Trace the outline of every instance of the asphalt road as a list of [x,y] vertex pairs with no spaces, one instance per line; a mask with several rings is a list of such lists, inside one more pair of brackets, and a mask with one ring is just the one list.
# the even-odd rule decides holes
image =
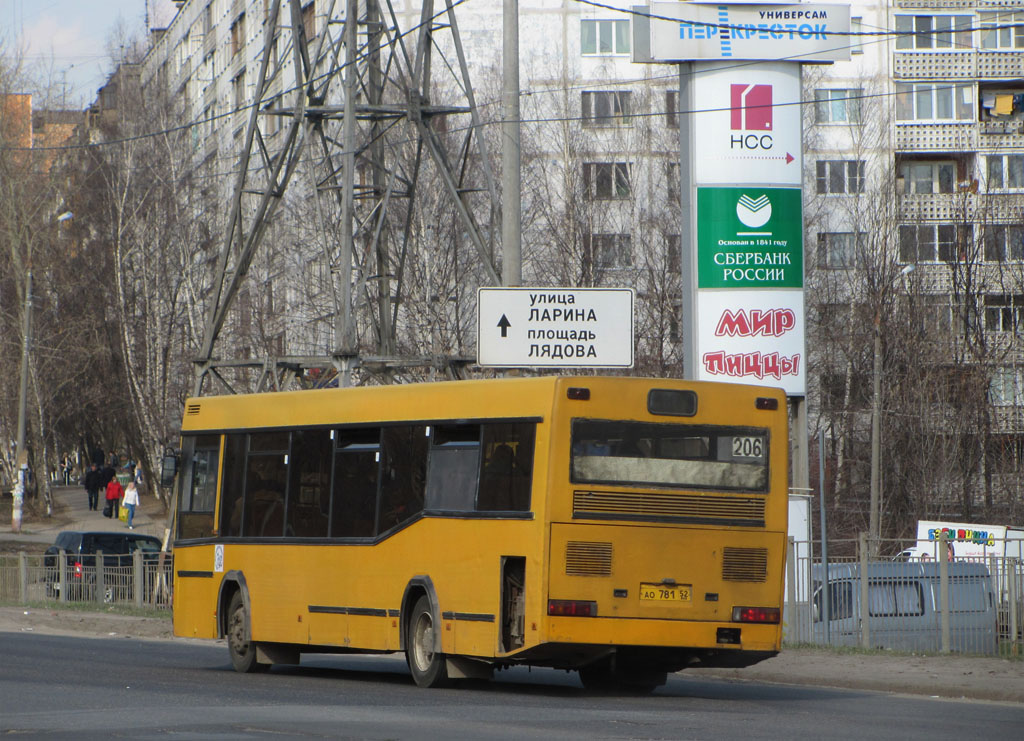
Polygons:
[[581,688],[574,673],[516,670],[500,674],[494,683],[467,683],[451,689],[423,690],[413,685],[401,657],[309,657],[298,667],[276,667],[269,674],[243,675],[231,671],[224,645],[184,640],[166,641],[38,635],[0,632],[0,733],[75,739],[129,737],[217,738],[314,737],[361,739],[463,739],[592,738],[596,739],[813,738],[849,739],[880,738],[921,739],[972,737],[1017,738],[1024,718],[1022,705],[931,699],[862,691],[838,690],[675,676],[650,697],[589,694]]

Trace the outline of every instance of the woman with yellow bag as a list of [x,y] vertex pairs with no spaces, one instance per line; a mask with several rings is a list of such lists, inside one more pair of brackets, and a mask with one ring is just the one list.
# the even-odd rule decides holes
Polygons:
[[139,503],[139,495],[135,479],[133,478],[127,485],[124,492],[124,496],[122,504],[127,511],[126,522],[128,528],[133,530],[133,519],[135,510]]

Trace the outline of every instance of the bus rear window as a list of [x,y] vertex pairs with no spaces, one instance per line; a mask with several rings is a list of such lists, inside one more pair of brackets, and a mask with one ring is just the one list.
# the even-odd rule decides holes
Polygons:
[[572,448],[571,479],[573,483],[591,483],[753,491],[766,491],[768,486],[768,432],[759,428],[736,428],[699,425],[645,423],[617,420],[575,419],[572,428]]

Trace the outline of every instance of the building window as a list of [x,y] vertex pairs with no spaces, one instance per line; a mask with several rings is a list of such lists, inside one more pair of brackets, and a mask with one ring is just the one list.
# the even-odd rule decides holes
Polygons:
[[984,260],[992,262],[1019,262],[1024,261],[1024,226],[1016,225],[985,225],[983,234]]
[[243,12],[230,27],[230,38],[231,42],[232,56],[239,54],[244,48],[246,40],[245,37],[245,15]]
[[895,26],[897,34],[896,45],[897,50],[952,49],[968,50],[972,49],[971,36],[972,17],[968,15],[941,15],[937,16],[921,15],[895,15]]
[[862,232],[855,234],[851,232],[819,232],[818,236],[817,255],[818,267],[824,269],[845,269],[854,267],[857,262],[857,253],[862,250],[866,235]]
[[[986,469],[993,473],[1012,474],[1019,473],[1024,465],[1024,437],[1012,434],[1006,435],[994,435],[989,439],[986,451]],[[1020,394],[1021,380],[1020,369],[1017,369],[1018,377],[1017,393]],[[993,404],[997,403],[993,394]],[[1024,403],[1024,399],[1017,404]]]
[[1024,368],[1017,366],[1002,366],[994,368],[990,382],[989,395],[991,403],[995,406],[1019,406],[1024,405]]
[[1011,12],[1002,11],[998,12],[979,12],[980,40],[980,48],[984,50],[1003,50],[1024,49],[1024,12]]
[[1024,295],[987,295],[984,299],[984,313],[985,329],[994,332],[1014,332],[1023,325],[1021,320],[1024,315]]
[[615,163],[583,163],[584,188],[588,198],[592,200],[628,198],[631,192],[629,163],[620,162]]
[[973,232],[972,225],[938,224],[928,224],[926,225],[900,225],[899,230],[899,238],[900,260],[905,263],[928,262],[957,262],[963,260],[966,256],[967,247],[970,243]]
[[670,128],[679,128],[678,115],[678,90],[670,90],[665,93],[666,107],[665,106],[666,115],[666,125]]
[[987,188],[991,190],[1017,190],[1024,189],[1024,155],[990,155],[986,158]]
[[232,80],[232,92],[233,100],[236,111],[240,110],[245,105],[245,69],[243,68]]
[[865,161],[861,160],[818,160],[816,164],[816,178],[817,194],[864,193]]
[[581,54],[586,55],[628,55],[630,51],[630,24],[628,20],[581,20]]
[[631,238],[629,234],[597,233],[585,235],[585,249],[592,257],[594,267],[598,270],[604,270],[626,268],[632,266]]
[[301,9],[301,19],[307,43],[314,39],[316,35],[315,16],[316,12],[315,1],[310,2]]
[[673,203],[677,205],[680,197],[680,171],[678,162],[670,162],[666,164],[666,176],[668,199]]
[[954,162],[905,162],[900,164],[899,177],[902,181],[902,192],[906,194],[941,194],[954,192],[956,168]]
[[815,93],[815,123],[859,123],[861,118],[861,111],[860,100],[863,94],[862,89],[817,89]]
[[630,124],[631,104],[631,91],[586,91],[581,93],[582,122],[584,126],[622,126]]
[[863,19],[860,17],[851,17],[850,28],[852,33],[849,40],[851,54],[864,54],[863,44],[859,35],[863,29]]
[[968,121],[974,119],[973,90],[970,85],[955,85],[948,83],[896,83],[896,121]]
[[946,335],[952,330],[954,312],[949,295],[924,295],[919,298],[924,306],[924,310],[917,313],[922,331],[923,330]]
[[203,25],[203,31],[204,35],[210,34],[214,30],[213,15],[213,2],[209,2],[202,11]]

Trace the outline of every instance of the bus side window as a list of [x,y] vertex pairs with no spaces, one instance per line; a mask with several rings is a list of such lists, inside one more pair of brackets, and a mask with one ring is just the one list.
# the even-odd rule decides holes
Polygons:
[[375,533],[375,519],[379,478],[380,438],[381,432],[379,428],[336,429],[336,448],[332,488],[330,537],[372,537]]
[[247,457],[245,487],[243,537],[280,537],[284,535],[284,513],[287,472],[286,458],[289,451],[289,432],[251,433],[249,437],[249,453]]
[[401,425],[383,428],[382,441],[381,481],[379,506],[378,533],[384,533],[423,511],[427,455],[427,439],[425,425]]
[[183,483],[179,507],[178,522],[178,538],[185,539],[209,537],[213,535],[213,522],[217,484],[217,469],[219,461],[220,438],[217,434],[185,438],[183,449],[185,461],[182,469]]
[[243,499],[247,436],[243,433],[232,433],[225,436],[225,447],[223,469],[223,480],[221,490],[220,521],[220,536],[225,537],[239,537],[242,533]]
[[477,479],[480,467],[480,424],[465,425],[436,424],[432,429],[428,460],[426,494],[426,508],[430,510],[465,512],[473,510],[477,489]]
[[287,500],[287,514],[286,535],[290,537],[326,537],[328,533],[328,518],[330,494],[331,450],[330,432],[326,430],[297,430],[292,432],[291,451],[289,462],[289,482]]
[[481,511],[530,511],[534,444],[536,423],[501,423],[496,424],[485,424],[483,430],[483,448],[485,455],[482,464],[476,510]]

